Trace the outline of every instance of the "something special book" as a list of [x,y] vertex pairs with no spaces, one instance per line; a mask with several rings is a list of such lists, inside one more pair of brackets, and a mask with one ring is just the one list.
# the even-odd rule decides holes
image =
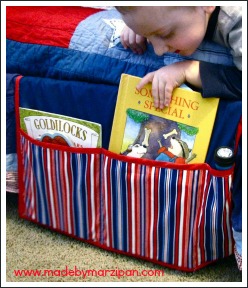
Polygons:
[[203,163],[205,160],[214,124],[219,102],[219,98],[203,98],[200,93],[188,89],[180,88],[174,89],[170,106],[163,109],[155,108],[151,91],[151,84],[147,84],[140,91],[136,87],[141,78],[126,74],[122,74],[119,88],[109,146],[109,150],[116,153],[138,158],[143,158],[174,163]]

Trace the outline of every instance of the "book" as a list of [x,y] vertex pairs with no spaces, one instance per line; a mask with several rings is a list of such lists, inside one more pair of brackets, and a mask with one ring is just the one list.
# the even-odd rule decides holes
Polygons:
[[126,74],[122,74],[119,88],[110,140],[109,146],[109,150],[116,153],[138,158],[143,158],[174,163],[204,163],[206,157],[219,102],[219,98],[202,98],[201,94],[192,90],[181,88],[176,88],[173,92],[170,106],[163,109],[155,108],[153,103],[153,99],[151,90],[152,86],[150,82],[139,91],[136,87],[141,78]]
[[85,120],[52,113],[47,112],[38,110],[24,108],[20,107],[19,109],[20,115],[20,125],[21,129],[25,132],[31,137],[39,141],[63,145],[80,148],[96,148],[101,147],[102,143],[102,129],[101,124]]

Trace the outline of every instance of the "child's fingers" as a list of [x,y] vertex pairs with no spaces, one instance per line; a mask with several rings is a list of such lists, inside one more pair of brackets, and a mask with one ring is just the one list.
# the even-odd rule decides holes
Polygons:
[[145,52],[146,48],[146,39],[142,36],[139,35],[135,33],[129,28],[126,25],[122,31],[121,35],[120,36],[121,42],[125,49],[130,48],[133,52],[138,54],[142,54]]
[[163,109],[165,105],[165,93],[166,85],[160,78],[160,82],[159,80],[157,85],[158,87],[158,98],[157,96],[158,100],[158,107],[161,109]]
[[128,46],[125,41],[121,38],[119,39],[121,39],[121,43],[126,50],[128,47]]
[[174,87],[172,85],[168,84],[164,87],[164,106],[168,107],[170,105],[172,94]]
[[139,54],[143,54],[146,50],[146,39],[144,37],[137,34],[136,35],[136,41],[137,49]]
[[152,82],[153,81],[154,73],[156,72],[151,72],[149,73],[143,77],[139,83],[138,83],[136,87],[138,90],[142,89],[145,85]]
[[126,50],[128,47],[127,43],[128,39],[127,37],[129,37],[124,33],[123,32],[120,36],[120,39],[121,43]]

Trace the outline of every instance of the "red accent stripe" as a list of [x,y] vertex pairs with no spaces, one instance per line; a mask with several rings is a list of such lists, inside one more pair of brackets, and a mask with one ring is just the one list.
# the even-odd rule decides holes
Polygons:
[[153,258],[151,257],[150,240],[150,234],[151,216],[151,167],[147,167],[146,172],[146,179],[147,179],[145,188],[146,194],[146,198],[145,196],[146,201],[145,206],[146,204],[146,212],[145,219],[146,217],[145,234],[145,255],[149,258]]
[[193,173],[192,171],[188,171],[186,177],[185,197],[184,219],[183,232],[184,230],[183,237],[183,248],[184,246],[183,252],[182,263],[184,267],[187,267],[187,261],[189,257],[188,253],[189,249],[190,226],[190,222],[191,220],[190,216],[191,216],[190,212],[192,192],[193,186],[192,188],[193,177]]
[[78,24],[89,16],[97,12],[102,11],[102,9],[97,9],[86,7],[79,7],[55,6],[57,7],[49,6],[50,7],[42,6],[8,6],[6,9],[6,33],[7,39],[13,40],[26,43],[49,45],[61,47],[68,47],[71,38]]
[[55,212],[56,226],[57,228],[61,229],[60,220],[59,210],[58,203],[59,203],[58,198],[58,188],[56,184],[56,170],[55,155],[54,150],[51,149],[50,152],[50,160],[51,166],[50,164],[51,173],[50,171],[51,177],[52,184],[51,182],[53,194],[54,200],[54,208]]
[[205,232],[206,212],[206,207],[208,194],[207,192],[209,189],[210,180],[210,176],[208,172],[207,177],[204,177],[205,181],[205,186],[204,184],[203,187],[204,189],[204,185],[205,187],[202,200],[202,205],[201,207],[202,213],[200,229],[200,239],[199,243],[201,252],[201,263],[204,263],[205,261],[205,241],[206,237]]
[[87,209],[88,215],[87,213],[88,225],[88,239],[92,239],[92,215],[91,198],[91,155],[88,155],[87,160],[87,169],[86,174],[87,174],[86,178],[87,184]]
[[[19,102],[19,97],[20,81],[23,76],[18,76],[16,77],[15,86],[15,104],[16,134],[16,142],[18,158],[18,171],[19,175],[23,175],[24,171],[23,170],[22,156],[21,145],[20,124]],[[21,217],[25,217],[25,208],[26,210],[25,203],[25,198],[24,200],[25,195],[24,191],[25,191],[24,183],[22,177],[18,177],[18,185],[19,189],[18,202],[18,208],[19,216]]]
[[100,175],[100,156],[97,154],[95,154],[95,158],[94,173],[94,188],[95,210],[95,221],[96,241],[100,241],[100,191],[99,187]]
[[175,228],[175,238],[174,257],[174,262],[177,266],[178,265],[179,255],[179,243],[180,225],[180,221],[181,207],[181,203],[182,185],[182,173],[181,169],[178,173],[177,186],[177,192],[176,207],[176,211]]
[[[102,213],[103,225],[103,229],[102,233],[104,234],[102,236],[103,244],[104,242],[107,247],[107,236],[108,238],[107,231],[108,233],[107,227],[106,220],[108,216],[108,212],[106,209],[106,204],[108,200],[105,196],[106,191],[105,180],[105,165],[107,157],[104,155],[103,154],[102,161],[103,163],[101,173],[101,178],[103,183],[102,188],[102,201],[103,205],[102,206]],[[101,215],[100,216],[101,218]]]
[[[205,210],[205,196],[204,191],[200,194],[202,195],[201,202],[201,206],[200,210],[201,214],[199,226],[199,234],[198,243],[200,251],[200,262],[199,264],[203,263],[204,255],[204,248],[203,244],[205,243],[201,242],[204,240],[204,222],[205,214],[204,216]],[[204,184],[202,182],[202,188],[204,187]]]
[[127,165],[127,178],[126,182],[127,186],[127,211],[128,235],[128,252],[132,253],[132,217],[132,209],[131,192],[131,165],[129,162]]
[[[31,200],[32,196],[31,189],[31,184],[30,182],[31,180],[32,158],[31,148],[28,142],[26,141],[25,140],[24,147],[24,153],[28,155],[26,158],[26,161],[28,157],[28,163],[29,162],[27,166],[25,164],[25,170],[24,168],[25,174],[25,175],[23,178],[25,177],[25,180],[28,181],[29,185],[28,184],[26,191],[25,189],[25,193],[26,205],[27,205],[27,200],[28,198],[30,202]],[[31,215],[30,203],[29,202],[29,206],[26,206],[26,215]]]
[[36,180],[33,174],[34,182],[35,180],[34,191],[34,203],[35,217],[34,219],[37,221],[38,219],[37,211],[38,211],[37,194],[37,185]]
[[135,250],[136,254],[140,255],[141,251],[140,250],[141,245],[140,232],[141,225],[140,210],[140,183],[139,179],[140,171],[140,165],[138,164],[139,165],[135,165],[135,221],[135,239],[136,245]]
[[158,257],[157,251],[158,241],[157,232],[158,234],[158,188],[159,190],[158,186],[159,172],[159,168],[155,168],[154,179],[154,205],[154,223],[153,240],[153,259],[157,259]]
[[[230,219],[226,218],[229,216],[230,218],[231,214],[231,201],[229,193],[230,189],[229,184],[229,177],[225,177],[227,178],[224,178],[224,189],[223,193],[225,194],[224,199],[223,219],[223,225],[224,249],[224,256],[229,256],[230,254],[229,248],[229,244],[231,240],[229,238],[227,227],[227,225],[230,225],[230,230],[231,228],[231,219],[229,218]],[[229,215],[227,215],[227,205],[229,205]]]
[[69,209],[69,214],[71,226],[71,232],[73,236],[75,233],[75,229],[73,215],[73,198],[72,194],[73,188],[73,184],[71,163],[71,154],[70,152],[66,152],[67,156],[67,175],[68,179],[69,193],[70,204]]
[[236,155],[237,151],[239,142],[242,135],[242,117],[241,117],[239,122],[238,124],[235,140],[235,151],[234,151]]
[[59,163],[60,168],[61,184],[62,197],[63,207],[64,225],[64,232],[65,230],[68,234],[69,233],[68,224],[67,207],[67,196],[65,187],[66,187],[65,175],[64,175],[65,155],[64,157],[65,152],[61,151],[63,152],[60,152],[60,165]]
[[204,179],[205,171],[201,170],[199,172],[198,188],[196,193],[197,197],[196,210],[195,222],[194,226],[193,241],[194,245],[193,250],[193,267],[196,267],[200,265],[199,261],[198,260],[198,253],[199,237],[198,232],[199,234],[201,208],[203,193],[203,186],[204,184],[202,180]]
[[106,193],[108,198],[106,199],[108,204],[108,210],[107,212],[108,222],[109,236],[108,234],[109,242],[109,247],[113,247],[112,224],[112,189],[111,185],[112,181],[111,176],[111,159],[107,158],[108,162],[107,163],[107,167],[106,171],[107,177],[107,193]]
[[[229,254],[228,251],[228,235],[227,228],[225,224],[228,222],[226,222],[227,220],[227,214],[226,203],[227,205],[226,201],[224,201],[223,206],[224,206],[223,209],[223,233],[224,243],[223,247],[224,251],[224,256],[227,256]],[[224,180],[224,185],[225,187],[227,183],[225,182],[228,182]],[[223,188],[226,189],[228,189],[228,187]],[[225,193],[225,191],[222,192]],[[225,200],[225,197],[224,198]]]

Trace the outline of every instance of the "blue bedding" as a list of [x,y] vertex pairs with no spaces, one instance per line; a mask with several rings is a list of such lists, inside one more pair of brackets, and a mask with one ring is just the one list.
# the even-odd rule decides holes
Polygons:
[[[93,106],[108,107],[109,114],[113,114],[116,99],[112,96],[116,94],[122,72],[128,74],[142,77],[149,72],[178,61],[186,59],[195,59],[215,63],[229,65],[233,65],[228,49],[212,43],[204,42],[198,50],[190,57],[183,57],[177,54],[172,53],[168,53],[162,56],[157,56],[154,52],[152,46],[148,45],[147,51],[142,55],[135,55],[131,50],[122,48],[119,36],[123,23],[118,12],[115,9],[94,13],[78,23],[75,28],[68,42],[68,47],[61,47],[53,45],[37,44],[31,43],[32,39],[28,42],[16,41],[16,38],[23,38],[19,35],[14,39],[7,39],[7,61],[6,65],[7,69],[7,73],[33,77],[28,88],[38,93],[47,93],[42,90],[51,89],[51,81],[59,80],[58,87],[61,87],[61,91],[55,91],[63,96],[62,92],[68,80],[75,82],[66,85],[71,85],[72,93],[77,90],[76,85],[82,85],[81,91],[89,91],[89,94],[82,92],[82,96],[78,95],[78,99],[90,95],[91,99],[86,101]],[[207,162],[213,166],[213,152],[217,145],[233,145],[234,134],[241,115],[241,101],[236,101],[229,105],[229,101],[222,100],[220,104],[219,111],[217,117],[215,131],[211,144],[214,142],[213,148],[210,144]],[[15,140],[13,136],[13,142],[9,151],[7,148],[7,153],[13,152],[13,148]],[[107,148],[108,144],[107,138],[104,142],[104,147]],[[99,120],[98,118],[101,113],[97,113],[95,122]],[[69,95],[65,97],[65,103],[70,98]],[[232,110],[232,119],[228,116],[231,112],[228,109]],[[221,130],[224,137],[218,137]],[[102,109],[102,115],[105,119],[104,109]],[[105,136],[109,138],[109,130]],[[39,77],[45,81],[38,81]],[[40,89],[36,90],[37,84]],[[83,9],[81,6],[77,9]],[[8,131],[12,131],[13,132],[13,128]]]
[[59,79],[86,81],[97,83],[104,83],[118,85],[122,73],[130,74],[142,77],[149,72],[160,68],[166,65],[186,59],[195,59],[220,64],[233,65],[229,52],[226,48],[212,43],[204,42],[191,57],[185,57],[172,53],[168,53],[162,56],[157,56],[154,52],[152,46],[148,44],[148,49],[142,56],[134,54],[130,49],[124,49],[120,42],[119,34],[123,26],[123,22],[120,18],[120,14],[115,10],[109,10],[96,13],[80,22],[72,33],[71,38],[67,47],[62,47],[40,44],[35,44],[15,41],[12,39],[7,39],[7,73],[19,73],[23,75],[29,75]]

